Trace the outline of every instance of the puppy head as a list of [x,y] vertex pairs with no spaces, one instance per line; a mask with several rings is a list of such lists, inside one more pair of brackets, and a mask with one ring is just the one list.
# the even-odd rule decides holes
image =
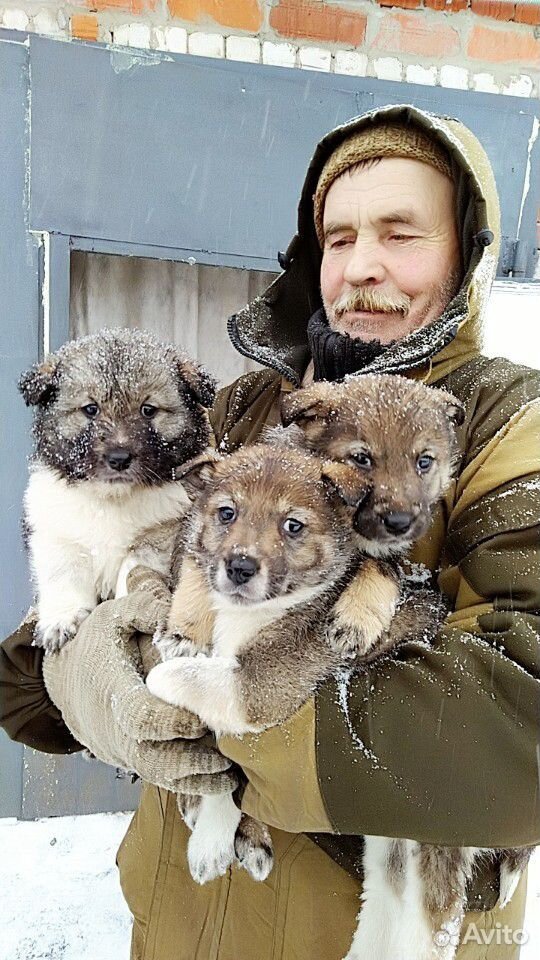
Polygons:
[[295,391],[287,395],[282,401],[282,418],[285,425],[295,423],[303,430],[307,448],[318,455],[338,462],[342,466],[335,486],[350,509],[361,548],[374,555],[382,556],[402,552],[427,531],[433,507],[443,495],[451,480],[458,451],[455,426],[463,422],[464,412],[461,403],[449,393],[402,377],[387,375],[361,375],[349,378],[342,384],[318,383],[307,389]]
[[241,449],[227,458],[202,457],[189,467],[190,473],[197,473],[201,491],[194,508],[189,548],[205,571],[211,586],[221,603],[244,605],[260,604],[276,598],[286,598],[299,603],[298,590],[302,595],[326,586],[344,573],[353,548],[350,524],[335,493],[332,478],[327,478],[324,464],[318,459],[300,451],[256,445]]
[[204,407],[213,403],[214,382],[209,375],[172,345],[163,344],[149,334],[136,330],[103,330],[77,341],[70,342],[22,375],[19,388],[27,404],[35,407],[34,432],[38,459],[71,481],[98,481],[117,491],[130,484],[154,485],[173,479],[175,467],[197,455],[209,442],[209,426]]

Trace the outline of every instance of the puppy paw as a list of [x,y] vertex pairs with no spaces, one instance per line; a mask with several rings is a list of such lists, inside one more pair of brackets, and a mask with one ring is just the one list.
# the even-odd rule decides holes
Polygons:
[[273,868],[273,849],[270,835],[266,826],[243,815],[235,836],[235,853],[240,866],[247,871],[254,880],[263,881],[267,878]]
[[192,641],[180,633],[168,630],[165,624],[158,627],[154,634],[152,642],[157,648],[162,661],[173,659],[178,657],[195,656],[202,655],[203,651]]
[[366,655],[378,638],[378,636],[369,636],[368,632],[357,624],[350,622],[337,612],[329,617],[326,627],[326,638],[331,648],[337,652],[342,659],[352,659]]
[[177,796],[177,803],[179,811],[184,821],[190,830],[193,831],[196,825],[201,809],[201,796],[183,794]]
[[211,845],[195,831],[191,836],[188,845],[188,862],[191,875],[196,882],[202,885],[224,875],[235,860],[234,840],[223,838],[221,841],[217,840]]
[[81,624],[88,616],[91,611],[86,608],[81,608],[71,617],[63,621],[51,624],[39,623],[36,629],[34,639],[34,645],[42,648],[49,654],[57,652],[68,642],[75,636]]

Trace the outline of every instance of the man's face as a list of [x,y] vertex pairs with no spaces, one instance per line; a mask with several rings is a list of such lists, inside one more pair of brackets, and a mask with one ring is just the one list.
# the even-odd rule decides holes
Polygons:
[[321,270],[321,293],[329,324],[332,329],[366,341],[379,340],[384,344],[399,339],[439,317],[458,289],[461,280],[460,249],[455,218],[454,186],[447,177],[429,164],[406,158],[384,158],[371,166],[355,168],[346,172],[333,182],[327,194],[324,209],[325,240]]

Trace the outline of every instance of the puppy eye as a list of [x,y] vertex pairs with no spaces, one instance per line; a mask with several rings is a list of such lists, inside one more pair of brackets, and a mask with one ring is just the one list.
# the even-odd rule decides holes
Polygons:
[[362,469],[367,470],[371,469],[373,464],[371,456],[365,452],[361,451],[357,453],[351,454],[351,458],[356,465]]
[[232,523],[236,518],[237,514],[235,508],[228,506],[223,506],[218,509],[218,517],[221,523],[225,525]]
[[85,415],[88,419],[92,419],[96,418],[100,411],[99,406],[95,403],[90,403],[80,408]]
[[143,403],[140,409],[141,415],[146,419],[151,419],[155,416],[159,409],[153,405],[148,403]]
[[305,527],[304,523],[294,518],[290,517],[285,520],[283,524],[283,529],[285,533],[292,537],[298,536]]
[[416,465],[418,474],[426,474],[430,470],[432,466],[434,461],[434,457],[428,454],[421,454],[417,459]]

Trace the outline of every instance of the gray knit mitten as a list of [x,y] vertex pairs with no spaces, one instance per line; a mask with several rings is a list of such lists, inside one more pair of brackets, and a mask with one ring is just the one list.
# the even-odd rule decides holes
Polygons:
[[[236,787],[237,781],[229,761],[216,750],[199,719],[191,713],[166,704],[149,693],[143,679],[155,656],[148,636],[137,638],[137,634],[152,635],[155,629],[167,617],[168,605],[159,590],[139,591],[119,599],[101,603],[83,623],[75,636],[59,652],[46,655],[43,664],[43,674],[50,697],[60,710],[65,722],[77,740],[86,746],[101,761],[136,772],[145,781],[174,792],[201,794],[228,792]],[[131,590],[137,578],[130,575],[128,582]]]

